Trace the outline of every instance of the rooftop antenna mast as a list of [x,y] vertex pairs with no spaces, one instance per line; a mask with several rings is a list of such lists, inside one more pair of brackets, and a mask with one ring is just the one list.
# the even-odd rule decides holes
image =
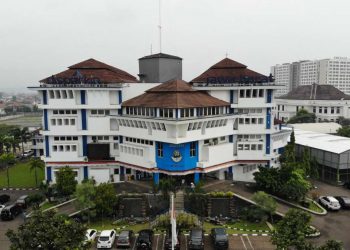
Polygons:
[[162,30],[161,21],[161,0],[159,0],[159,26],[158,24],[159,32],[159,51],[161,54],[162,50],[162,39],[161,28]]

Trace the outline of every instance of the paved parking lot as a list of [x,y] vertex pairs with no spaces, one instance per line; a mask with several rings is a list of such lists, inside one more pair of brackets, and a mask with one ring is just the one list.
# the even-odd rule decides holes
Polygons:
[[[23,218],[19,215],[15,220],[11,221],[4,221],[0,220],[0,249],[3,250],[10,249],[10,243],[8,239],[5,234],[9,228],[10,229],[16,230],[19,226],[19,225],[23,223]],[[0,191],[0,194],[6,194],[10,195],[10,201],[6,204],[11,204],[15,202],[19,197],[23,195],[32,193],[38,191]]]
[[[270,243],[270,237],[266,236],[246,236],[240,235],[242,236],[229,236],[229,249],[232,250],[271,250],[276,248]],[[165,235],[155,235],[153,241],[153,245],[152,250],[163,250],[165,242]],[[188,236],[181,235],[180,240],[180,250],[189,250],[187,244]],[[206,235],[205,240],[204,250],[213,250],[214,248],[210,237]],[[132,246],[129,250],[136,250],[136,241],[134,237],[132,241]],[[91,249],[97,249],[95,247]],[[115,246],[113,249],[117,249]]]

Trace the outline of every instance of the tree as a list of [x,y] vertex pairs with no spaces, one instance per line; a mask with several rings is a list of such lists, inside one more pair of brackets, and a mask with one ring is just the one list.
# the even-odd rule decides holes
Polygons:
[[277,246],[277,249],[288,249],[288,247],[294,247],[301,250],[304,245],[307,234],[310,232],[310,228],[311,216],[307,213],[303,211],[295,209],[290,209],[282,220],[278,222],[272,235],[271,239],[273,244]]
[[11,243],[10,250],[20,250],[24,249],[29,250],[35,250],[39,249],[48,250],[59,250],[80,249],[84,250],[90,248],[82,244],[85,238],[86,229],[84,225],[76,222],[64,216],[57,215],[51,210],[43,213],[39,210],[35,210],[32,215],[24,224],[20,225],[17,232],[10,230],[7,231],[6,236],[10,239]]
[[296,162],[295,147],[295,135],[294,130],[293,130],[290,136],[290,141],[285,147],[284,153],[283,154],[280,158],[280,160],[282,163],[286,162],[290,163],[294,163]]
[[337,130],[337,135],[345,137],[350,137],[350,126],[348,125],[344,126],[343,126]]
[[95,202],[95,206],[97,214],[101,216],[110,216],[113,212],[113,210],[117,201],[116,193],[113,184],[103,183],[96,187]]
[[333,240],[327,240],[325,245],[322,246],[316,249],[320,250],[341,250],[343,249],[342,242],[337,241]]
[[306,181],[304,177],[304,172],[301,170],[295,170],[291,173],[290,177],[283,187],[282,186],[281,193],[282,193],[288,198],[296,201],[300,201],[304,199],[307,192],[310,190],[311,186],[310,182]]
[[260,166],[258,171],[253,174],[258,189],[266,191],[273,194],[277,194],[280,190],[283,184],[280,179],[280,173],[279,169],[275,168],[268,168]]
[[95,198],[96,190],[92,180],[88,180],[88,181],[81,183],[83,184],[78,184],[76,187],[75,196],[76,198],[75,205],[78,210],[84,210],[84,213],[87,215],[88,219],[89,224],[90,222],[90,217],[95,215],[94,211],[91,209],[95,208],[95,201],[94,203]]
[[21,142],[22,150],[22,156],[24,153],[24,143],[28,143],[27,142],[30,137],[30,134],[27,127],[21,128],[23,129],[16,127],[18,128],[13,129],[12,134],[17,141]]
[[64,196],[68,196],[74,193],[76,188],[77,182],[75,179],[75,172],[68,166],[61,168],[58,172],[56,178],[57,191],[59,195]]
[[270,216],[271,222],[273,222],[273,214],[275,213],[277,206],[275,199],[274,199],[263,191],[258,191],[253,195],[252,200],[266,213]]
[[33,171],[34,169],[35,177],[36,186],[38,186],[37,174],[37,170],[42,170],[44,167],[44,162],[39,158],[32,158],[30,161],[30,171]]
[[314,113],[310,113],[306,110],[304,109],[300,109],[295,116],[291,117],[288,121],[288,123],[292,124],[297,123],[314,123],[316,119],[316,115]]
[[9,167],[10,164],[14,164],[15,160],[15,158],[13,154],[11,153],[3,153],[0,157],[0,163],[1,165],[6,167],[7,175],[7,185],[9,188],[10,184]]

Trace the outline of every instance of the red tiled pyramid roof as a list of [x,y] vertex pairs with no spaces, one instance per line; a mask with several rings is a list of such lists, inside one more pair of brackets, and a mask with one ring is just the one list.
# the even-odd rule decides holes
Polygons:
[[189,108],[202,107],[225,106],[229,106],[229,103],[209,95],[206,91],[199,91],[192,88],[190,84],[182,80],[171,80],[148,90],[143,94],[128,100],[122,103],[122,106],[137,107],[147,107],[174,108]]
[[247,66],[231,59],[229,58],[225,58],[212,66],[207,70],[203,73],[191,81],[192,82],[196,82],[200,83],[207,82],[208,77],[209,78],[216,77],[231,77],[238,78],[245,77],[262,78],[262,77],[266,78],[266,76],[251,70],[247,68]]
[[[134,83],[139,81],[135,77],[125,71],[114,67],[99,61],[92,58],[81,62],[68,67],[68,69],[60,73],[53,75],[53,77],[58,78],[69,78],[76,77],[78,71],[82,77],[91,78],[98,78],[101,83]],[[48,79],[52,77],[49,77],[39,81],[43,83],[48,83]]]

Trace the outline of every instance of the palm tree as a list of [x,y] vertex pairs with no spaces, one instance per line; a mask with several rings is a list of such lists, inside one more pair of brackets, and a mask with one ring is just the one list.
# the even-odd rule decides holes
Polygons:
[[7,185],[9,188],[10,184],[9,167],[10,164],[14,164],[15,160],[15,158],[13,154],[11,153],[3,153],[0,157],[0,164],[6,167],[7,171]]
[[38,186],[37,175],[37,171],[38,169],[41,170],[44,168],[44,164],[42,160],[39,158],[32,158],[30,162],[30,171],[34,170],[35,172],[35,178],[36,186]]
[[27,127],[22,128],[22,129],[17,127],[12,130],[11,133],[14,137],[16,140],[16,142],[21,142],[22,150],[22,156],[24,153],[24,143],[27,143],[28,139],[30,139],[30,134]]

